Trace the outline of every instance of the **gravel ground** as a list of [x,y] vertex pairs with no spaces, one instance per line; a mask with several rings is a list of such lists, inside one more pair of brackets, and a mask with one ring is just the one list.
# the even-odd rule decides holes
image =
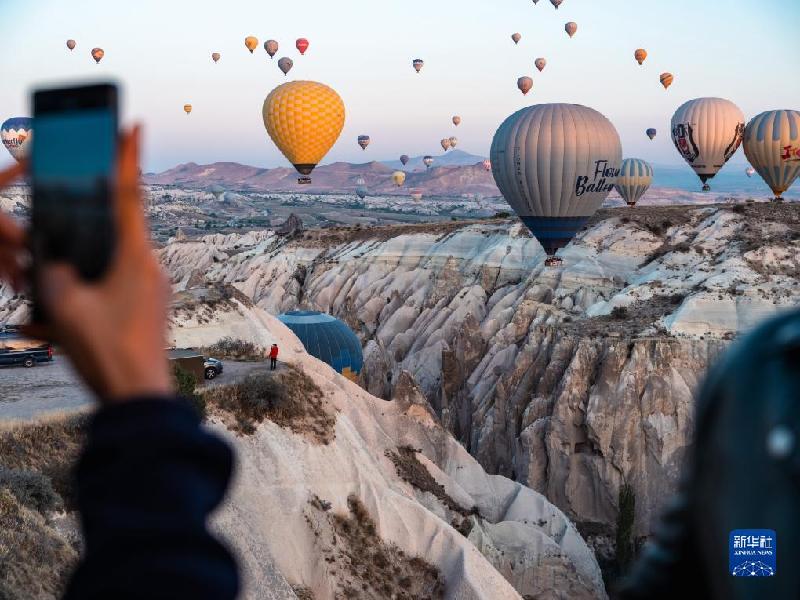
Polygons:
[[[39,364],[34,368],[14,367],[0,367],[0,424],[4,421],[23,421],[32,420],[42,415],[90,409],[94,402],[91,392],[83,385],[68,360],[62,356],[56,356],[53,362]],[[249,372],[268,368],[268,363],[262,363],[225,361],[222,375],[205,385],[222,385],[234,382],[242,378]]]

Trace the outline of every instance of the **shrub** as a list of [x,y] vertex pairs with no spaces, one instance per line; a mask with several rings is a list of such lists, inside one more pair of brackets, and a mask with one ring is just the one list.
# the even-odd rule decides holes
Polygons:
[[44,514],[51,511],[63,509],[63,503],[61,498],[54,489],[50,478],[42,473],[26,469],[10,469],[0,466],[0,488],[7,488],[15,497],[21,505]]
[[624,320],[628,318],[628,312],[626,307],[620,306],[615,306],[612,310],[610,314],[613,319],[620,320]]
[[624,483],[619,487],[618,502],[619,511],[618,513],[616,535],[616,556],[618,569],[620,574],[626,573],[634,557],[633,539],[632,539],[635,514],[635,494],[632,487],[628,483]]
[[192,373],[183,369],[177,362],[174,367],[174,376],[176,387],[178,394],[186,400],[196,411],[201,421],[205,421],[207,414],[206,401],[204,397],[195,392],[198,383],[196,376]]
[[256,361],[263,360],[264,356],[264,352],[262,348],[251,342],[230,337],[225,337],[214,344],[204,349],[204,355],[233,360],[250,361]]

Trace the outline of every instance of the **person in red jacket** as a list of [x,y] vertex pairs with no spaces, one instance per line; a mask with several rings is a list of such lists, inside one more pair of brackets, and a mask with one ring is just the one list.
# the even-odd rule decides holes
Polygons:
[[277,359],[279,351],[277,344],[273,343],[270,350],[269,354],[270,362],[270,369],[275,370],[277,363]]

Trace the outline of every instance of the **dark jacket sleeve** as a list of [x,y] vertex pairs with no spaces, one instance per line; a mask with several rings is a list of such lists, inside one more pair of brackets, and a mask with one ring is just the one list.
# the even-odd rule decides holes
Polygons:
[[236,564],[229,551],[210,534],[207,525],[209,514],[223,499],[231,477],[233,462],[232,451],[224,442],[203,430],[192,408],[175,399],[148,399],[127,402],[101,409],[91,422],[86,447],[77,467],[77,498],[85,540],[85,553],[69,585],[65,600],[122,598],[175,599],[233,599],[238,593],[238,577]]

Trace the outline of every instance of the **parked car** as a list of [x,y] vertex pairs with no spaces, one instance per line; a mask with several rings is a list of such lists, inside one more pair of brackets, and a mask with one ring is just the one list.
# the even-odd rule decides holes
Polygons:
[[32,367],[41,362],[49,362],[53,360],[53,354],[52,347],[49,343],[25,337],[16,327],[10,326],[0,327],[0,366],[15,365],[21,365],[28,368]]
[[223,372],[223,363],[219,359],[208,357],[205,361],[204,367],[205,379],[210,380],[214,379]]

